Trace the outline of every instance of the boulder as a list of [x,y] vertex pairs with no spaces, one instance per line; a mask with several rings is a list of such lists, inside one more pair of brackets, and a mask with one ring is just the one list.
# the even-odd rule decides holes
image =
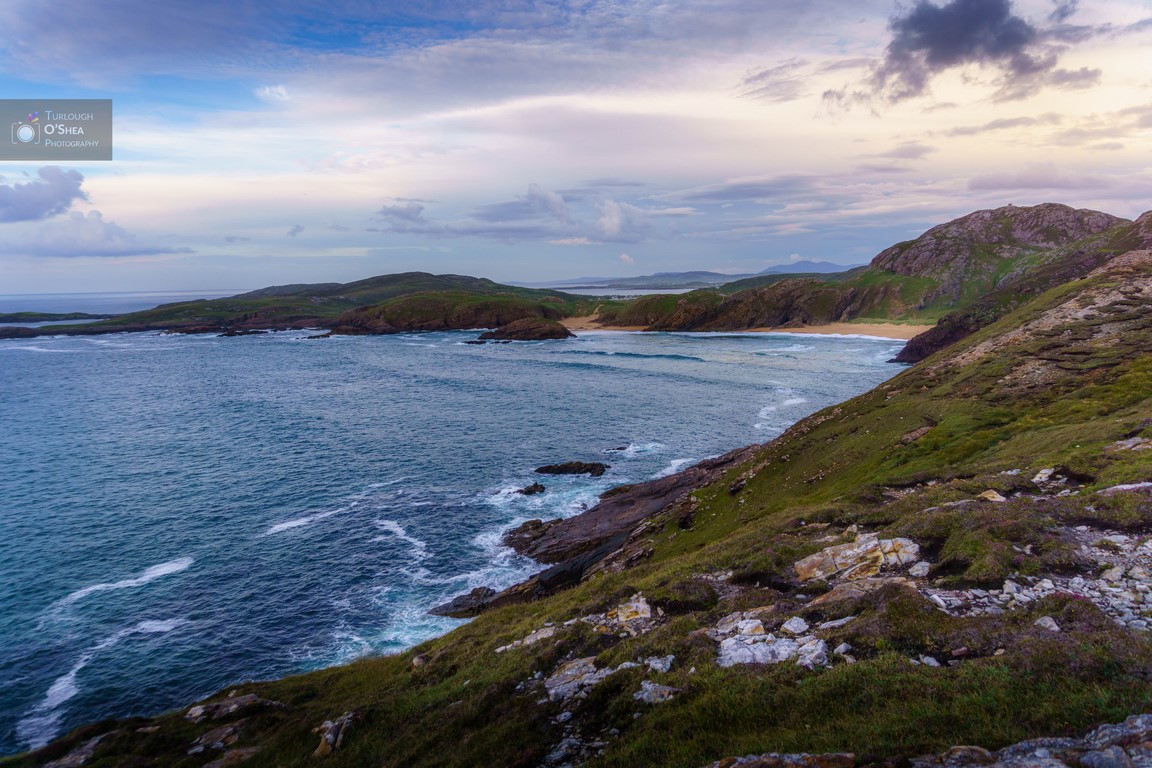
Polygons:
[[546,490],[545,486],[537,482],[535,482],[530,485],[517,491],[518,494],[529,496],[542,493]]
[[828,547],[797,562],[794,567],[797,577],[803,581],[820,578],[828,578],[838,574],[849,581],[876,576],[883,566],[900,566],[909,565],[919,560],[919,546],[907,538],[880,539],[874,534],[861,534],[852,542]]
[[492,331],[488,331],[480,335],[479,340],[524,340],[528,341],[575,338],[574,334],[557,321],[539,317],[528,317],[511,322]]

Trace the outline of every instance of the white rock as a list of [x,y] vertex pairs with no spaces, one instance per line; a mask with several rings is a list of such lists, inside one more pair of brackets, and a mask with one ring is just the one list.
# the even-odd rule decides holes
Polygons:
[[781,629],[793,635],[801,635],[809,629],[808,623],[799,616],[791,618],[782,625]]
[[1002,592],[1005,594],[1017,594],[1019,590],[1019,586],[1014,582],[1010,580],[1006,580],[1002,588]]
[[633,694],[633,698],[638,701],[651,704],[661,703],[667,701],[677,694],[680,690],[669,686],[659,685],[645,679],[641,684],[641,690]]
[[1044,629],[1054,632],[1059,632],[1061,631],[1059,626],[1054,619],[1049,616],[1045,616],[1038,619],[1034,622],[1035,625]]
[[852,621],[857,617],[853,615],[834,620],[826,621],[818,625],[818,629],[823,630],[839,628],[839,627],[844,626]]
[[738,625],[743,619],[743,613],[739,612],[735,612],[725,617],[718,622],[715,630],[721,634],[729,634],[735,631]]
[[852,651],[852,647],[848,642],[843,642],[834,649],[833,653],[837,655],[846,655]]
[[1037,589],[1051,591],[1055,589],[1054,583],[1049,579],[1044,579],[1035,585]]
[[1123,578],[1124,571],[1122,567],[1116,566],[1104,571],[1101,575],[1100,579],[1110,582],[1116,582]]
[[765,631],[761,621],[756,619],[747,619],[739,622],[736,627],[737,634],[744,635],[764,635]]
[[813,638],[799,647],[797,654],[797,664],[805,667],[811,670],[818,666],[828,666],[829,662],[828,657],[828,650],[824,641],[816,638]]
[[1041,470],[1032,478],[1031,483],[1038,484],[1048,482],[1055,471],[1055,468],[1046,468]]
[[671,669],[675,660],[675,655],[670,655],[663,657],[654,657],[648,658],[645,662],[649,669],[655,672],[666,673]]
[[930,564],[925,561],[920,561],[912,565],[908,572],[911,577],[918,578],[923,578],[928,575],[930,568]]
[[926,666],[933,667],[939,667],[941,666],[938,660],[931,656],[925,655],[921,655],[919,658],[920,663]]

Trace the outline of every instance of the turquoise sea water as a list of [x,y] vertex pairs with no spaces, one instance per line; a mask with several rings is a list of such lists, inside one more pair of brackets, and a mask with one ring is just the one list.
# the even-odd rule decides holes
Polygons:
[[[299,331],[237,338],[140,334],[0,341],[0,736],[0,755],[39,745],[77,724],[105,717],[158,712],[180,706],[236,681],[285,675],[408,647],[460,623],[426,615],[427,608],[475,586],[507,587],[536,568],[499,544],[501,532],[527,519],[575,515],[610,486],[649,479],[735,447],[771,439],[800,417],[870,388],[900,370],[888,362],[902,342],[863,338],[760,334],[638,334],[595,332],[568,341],[471,346],[468,332],[305,340]],[[538,476],[533,467],[568,460],[602,460],[612,467],[602,478]],[[541,479],[548,492],[527,498],[513,491]]]

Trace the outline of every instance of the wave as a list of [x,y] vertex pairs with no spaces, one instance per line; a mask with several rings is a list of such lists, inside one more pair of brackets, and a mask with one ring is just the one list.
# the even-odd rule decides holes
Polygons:
[[169,632],[188,622],[184,619],[144,620],[129,628],[123,629],[104,639],[81,655],[68,672],[54,680],[42,700],[28,710],[16,726],[17,740],[29,749],[39,749],[58,735],[60,730],[60,721],[64,713],[60,707],[81,692],[78,680],[79,673],[101,652],[114,646],[130,636],[138,634],[161,634]]
[[667,448],[667,446],[658,442],[651,442],[647,443],[631,443],[623,447],[606,449],[603,452],[629,457],[633,457],[638,455],[659,452]]
[[76,602],[93,593],[116,590],[141,586],[164,576],[184,571],[194,563],[194,559],[190,557],[182,557],[167,562],[152,566],[146,569],[137,576],[119,581],[99,583],[74,591],[56,603],[56,607],[62,607]]
[[[409,535],[404,527],[394,521],[385,519],[374,520],[377,527],[394,537],[411,545],[410,553],[416,561],[422,561],[428,557],[427,542]],[[385,541],[387,537],[377,537],[373,542]]]
[[664,468],[653,475],[651,479],[656,479],[669,476],[675,474],[686,466],[696,463],[699,459],[688,458],[674,459]]
[[263,536],[270,536],[297,528],[309,526],[316,523],[334,516],[349,512],[356,508],[373,493],[381,488],[393,486],[409,479],[407,476],[388,481],[372,484],[363,490],[351,496],[349,503],[336,508],[303,516],[272,525],[264,532]]
[[10,345],[4,344],[0,346],[0,351],[26,351],[44,353],[75,353],[80,350],[68,349],[55,349],[45,348],[34,345]]
[[[756,416],[758,420],[753,426],[757,430],[769,429],[783,432],[784,427],[766,422],[782,409],[805,404],[809,402],[807,398],[787,395],[794,395],[793,391],[785,388],[777,392],[786,399],[762,407]],[[791,424],[795,419],[788,419],[786,423]]]

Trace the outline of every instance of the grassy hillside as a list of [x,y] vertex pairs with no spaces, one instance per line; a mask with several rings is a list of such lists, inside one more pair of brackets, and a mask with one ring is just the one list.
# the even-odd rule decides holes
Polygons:
[[[579,297],[557,291],[506,286],[483,278],[410,272],[376,277],[345,284],[331,283],[275,286],[227,298],[173,303],[92,323],[31,329],[0,328],[0,338],[53,334],[81,334],[155,330],[187,332],[219,332],[287,328],[330,327],[352,309],[384,303],[415,294],[441,294],[440,304],[454,303],[465,319],[481,297],[495,297],[494,302],[503,304],[547,302],[563,315],[588,309],[579,303]],[[428,302],[422,300],[392,307],[408,306],[407,312],[416,318]],[[487,327],[460,325],[444,327]]]
[[[88,766],[200,766],[218,758],[254,767],[314,765],[321,723],[349,715],[339,749],[322,760],[329,766],[535,766],[574,761],[593,766],[701,766],[728,755],[768,752],[853,752],[857,764],[908,757],[967,743],[994,748],[1025,738],[1074,734],[1151,706],[1152,648],[1147,635],[1147,572],[1138,570],[1152,518],[1147,488],[1114,488],[1152,479],[1152,376],[1152,252],[1114,259],[1084,279],[1062,285],[864,395],[800,421],[777,440],[748,452],[705,484],[671,498],[643,521],[623,528],[613,551],[584,564],[578,585],[530,602],[502,607],[407,653],[267,683],[244,683],[209,700],[235,703],[239,711],[195,723],[183,713],[94,724],[8,766],[45,764],[99,737]],[[734,632],[734,612],[747,624],[786,638],[799,617],[827,650],[827,662],[719,665],[719,639]],[[812,576],[796,563],[835,546],[860,544],[862,533],[917,546],[926,573],[884,560],[855,580],[841,571]],[[605,674],[566,699],[558,675],[591,666]],[[667,701],[649,704],[635,699],[645,683],[669,686]],[[652,615],[637,617],[636,594],[642,592]],[[187,755],[197,739],[222,745]]]
[[994,320],[1055,285],[1082,276],[1119,253],[1152,246],[1152,215],[1132,222],[1095,211],[1077,210],[1059,204],[1011,207],[976,212],[928,230],[918,238],[894,245],[877,255],[869,266],[827,275],[773,275],[735,281],[707,294],[697,292],[681,297],[644,297],[628,307],[601,314],[605,324],[643,325],[654,330],[727,331],[766,326],[789,327],[851,321],[933,323],[948,318],[941,329],[907,351],[906,361],[912,362]]

